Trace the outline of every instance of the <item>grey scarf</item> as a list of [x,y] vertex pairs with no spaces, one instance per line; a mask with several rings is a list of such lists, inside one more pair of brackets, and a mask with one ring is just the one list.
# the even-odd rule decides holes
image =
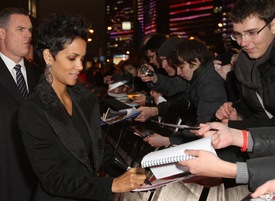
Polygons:
[[240,82],[245,86],[249,88],[253,89],[262,96],[263,91],[260,77],[260,73],[258,67],[258,66],[266,62],[270,59],[270,56],[273,45],[275,42],[273,39],[273,41],[268,48],[265,54],[260,58],[258,60],[250,59],[246,52],[242,51],[239,56],[237,62],[235,69],[236,76],[239,82]]

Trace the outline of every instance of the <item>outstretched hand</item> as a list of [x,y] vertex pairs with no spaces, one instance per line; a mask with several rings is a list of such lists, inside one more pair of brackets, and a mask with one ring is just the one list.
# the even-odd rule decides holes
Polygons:
[[170,141],[168,137],[165,137],[160,135],[156,133],[155,133],[151,135],[150,135],[142,140],[146,142],[149,144],[153,147],[169,146],[170,145]]
[[135,121],[145,122],[148,118],[155,116],[158,114],[158,109],[155,107],[151,107],[141,106],[143,107],[139,107],[137,110],[141,113],[135,118]]
[[[212,145],[215,149],[219,149],[224,148],[229,146],[234,145],[234,137],[232,131],[232,129],[222,123],[218,122],[211,122],[213,123],[201,124],[200,123],[200,128],[196,133],[196,135],[203,137],[212,137]],[[217,131],[211,131],[212,128],[217,129]]]
[[218,156],[211,152],[203,150],[187,150],[184,152],[188,155],[194,156],[195,158],[179,162],[180,165],[187,166],[189,169],[190,173],[199,176],[213,177],[220,178],[222,177],[227,178],[235,178],[236,176],[237,168],[235,164],[231,163],[221,160]]

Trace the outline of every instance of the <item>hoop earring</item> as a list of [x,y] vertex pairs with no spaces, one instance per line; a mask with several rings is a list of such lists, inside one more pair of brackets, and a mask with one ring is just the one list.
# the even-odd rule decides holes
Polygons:
[[51,65],[50,64],[46,64],[46,67],[44,71],[44,75],[46,79],[46,81],[50,84],[52,84],[53,80],[53,78],[52,74],[50,70]]

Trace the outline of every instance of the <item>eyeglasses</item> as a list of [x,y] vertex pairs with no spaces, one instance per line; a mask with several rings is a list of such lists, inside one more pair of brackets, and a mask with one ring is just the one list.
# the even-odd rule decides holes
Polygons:
[[247,40],[252,40],[258,37],[259,33],[270,24],[270,22],[268,23],[258,31],[247,31],[246,33],[242,34],[237,32],[233,32],[231,35],[231,39],[235,41],[240,41],[244,35],[244,38],[245,36]]
[[148,59],[153,59],[156,54],[157,53],[150,55],[147,56]]

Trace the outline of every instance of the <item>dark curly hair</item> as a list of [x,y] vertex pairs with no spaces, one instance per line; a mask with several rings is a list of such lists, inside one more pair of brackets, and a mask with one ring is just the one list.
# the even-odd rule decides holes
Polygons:
[[66,13],[58,14],[53,13],[43,20],[43,21],[39,26],[37,30],[37,37],[36,50],[42,61],[43,61],[43,51],[48,48],[54,58],[58,52],[64,49],[66,44],[71,44],[75,38],[80,38],[86,41],[87,40],[89,25],[88,21],[83,17],[71,14]]

